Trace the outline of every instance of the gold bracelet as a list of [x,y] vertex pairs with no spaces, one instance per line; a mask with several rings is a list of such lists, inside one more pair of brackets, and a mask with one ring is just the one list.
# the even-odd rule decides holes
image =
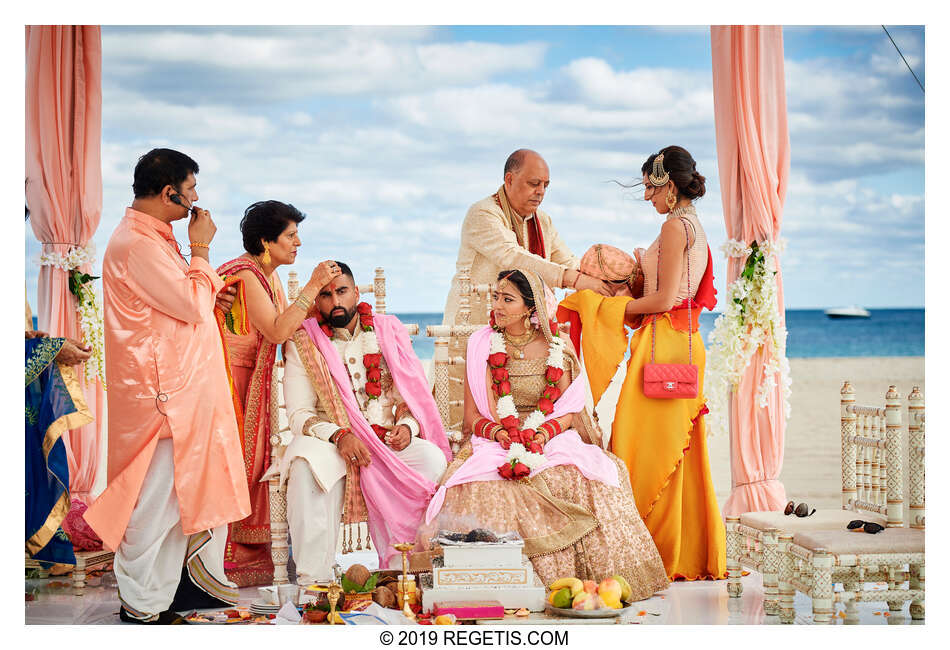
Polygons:
[[313,300],[309,298],[304,294],[301,294],[295,301],[293,304],[300,309],[307,313],[313,305]]
[[209,244],[205,243],[197,242],[190,242],[190,247],[193,248],[203,248],[207,249],[209,248]]

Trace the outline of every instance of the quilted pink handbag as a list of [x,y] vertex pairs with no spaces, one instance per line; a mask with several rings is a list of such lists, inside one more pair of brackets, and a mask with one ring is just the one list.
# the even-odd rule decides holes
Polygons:
[[[651,324],[651,361],[643,367],[643,392],[646,397],[662,399],[677,398],[695,398],[698,394],[698,367],[692,363],[692,339],[691,299],[687,298],[687,304],[689,323],[688,329],[689,351],[689,364],[667,364],[655,363],[655,317]],[[689,256],[689,247],[686,248],[688,296],[691,294]],[[688,242],[688,232],[685,221],[682,219]],[[659,288],[659,280],[657,276],[657,292]],[[659,247],[657,265],[659,269]]]

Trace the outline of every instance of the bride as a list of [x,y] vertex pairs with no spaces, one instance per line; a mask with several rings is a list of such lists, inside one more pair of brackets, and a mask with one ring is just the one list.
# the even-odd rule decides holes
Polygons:
[[501,533],[516,530],[524,540],[524,550],[545,585],[567,576],[598,581],[619,573],[632,587],[632,600],[642,600],[669,585],[661,557],[635,506],[627,469],[621,460],[601,448],[601,432],[585,406],[586,382],[570,342],[559,338],[553,317],[554,297],[535,272],[501,271],[492,298],[492,325],[472,333],[467,347],[463,431],[469,437],[449,466],[426,514],[427,529],[464,530],[480,526]]

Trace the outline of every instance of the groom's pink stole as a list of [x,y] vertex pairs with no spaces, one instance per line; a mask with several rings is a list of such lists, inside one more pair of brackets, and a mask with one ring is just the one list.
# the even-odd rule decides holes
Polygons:
[[[351,430],[369,449],[372,460],[368,467],[359,469],[358,481],[368,514],[368,528],[379,557],[381,567],[385,567],[396,552],[391,543],[414,542],[418,526],[430,499],[438,487],[409,467],[379,439],[362,413],[354,393],[350,377],[330,339],[323,333],[315,318],[303,322],[303,328],[325,360],[345,409]],[[374,326],[381,351],[387,363],[397,389],[420,425],[420,436],[439,446],[450,462],[451,454],[447,439],[420,362],[413,353],[404,326],[394,317],[374,313]],[[348,481],[354,474],[348,471]]]

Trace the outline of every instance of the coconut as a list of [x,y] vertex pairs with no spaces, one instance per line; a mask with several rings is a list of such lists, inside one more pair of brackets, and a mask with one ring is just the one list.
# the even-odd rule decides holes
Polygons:
[[345,574],[346,579],[355,584],[362,587],[370,577],[371,575],[368,569],[364,566],[360,564],[355,564],[348,568]]
[[388,586],[380,586],[374,589],[372,598],[374,602],[385,608],[396,608],[397,600],[395,593]]

